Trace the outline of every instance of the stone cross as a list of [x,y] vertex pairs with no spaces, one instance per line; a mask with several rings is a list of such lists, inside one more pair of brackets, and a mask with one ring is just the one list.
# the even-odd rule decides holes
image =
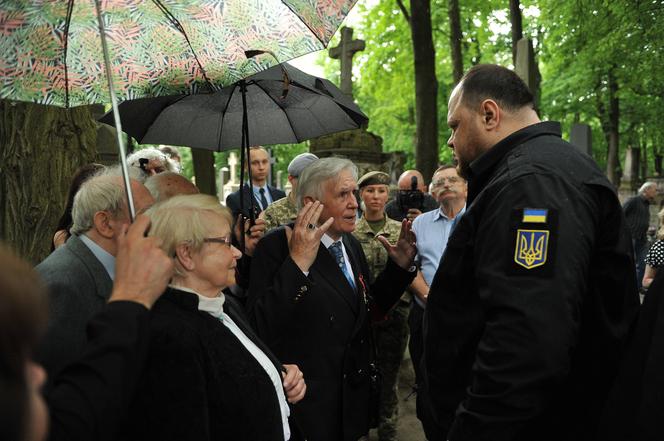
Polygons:
[[237,155],[235,152],[231,152],[228,159],[228,163],[230,167],[230,177],[229,181],[232,185],[236,183],[237,170],[238,160]]
[[329,50],[329,55],[331,58],[340,60],[340,87],[341,91],[352,98],[352,59],[355,53],[365,49],[365,40],[352,40],[353,29],[348,27],[343,27],[341,30],[341,39],[339,45]]

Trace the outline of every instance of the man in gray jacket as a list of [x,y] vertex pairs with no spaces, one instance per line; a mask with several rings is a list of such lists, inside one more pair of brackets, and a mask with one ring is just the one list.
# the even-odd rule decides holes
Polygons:
[[[36,267],[49,292],[50,317],[47,332],[37,352],[37,360],[42,363],[52,378],[63,367],[79,355],[86,341],[85,327],[90,318],[103,308],[111,294],[115,270],[115,257],[117,253],[116,238],[124,226],[130,222],[122,178],[110,172],[93,178],[84,183],[75,197],[72,210],[73,224],[71,230],[72,235],[65,244],[57,249]],[[153,203],[153,198],[143,185],[132,179],[131,184],[136,211],[140,212]]]

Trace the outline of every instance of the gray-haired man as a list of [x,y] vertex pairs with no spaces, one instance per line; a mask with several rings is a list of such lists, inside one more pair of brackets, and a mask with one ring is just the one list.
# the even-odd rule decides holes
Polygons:
[[[112,172],[94,177],[85,182],[75,196],[72,210],[73,224],[70,237],[65,244],[57,249],[36,267],[49,292],[50,317],[47,332],[36,357],[52,376],[80,354],[86,340],[86,324],[91,317],[102,309],[110,296],[115,272],[115,257],[117,253],[116,237],[122,232],[129,219],[125,192],[122,178]],[[136,211],[140,212],[153,203],[153,198],[143,185],[132,179],[131,184]]]
[[308,379],[309,396],[294,408],[294,415],[307,437],[317,441],[356,441],[368,433],[370,423],[371,371],[372,345],[369,329],[370,319],[385,313],[396,303],[415,275],[413,261],[416,251],[409,221],[403,221],[400,235],[394,247],[384,238],[380,238],[390,257],[384,271],[371,283],[371,276],[361,245],[351,234],[355,227],[355,215],[358,205],[354,193],[357,187],[357,167],[347,159],[323,158],[309,165],[299,177],[297,201],[301,209],[293,225],[269,233],[259,242],[253,258],[248,306],[259,334],[281,360],[300,365]]

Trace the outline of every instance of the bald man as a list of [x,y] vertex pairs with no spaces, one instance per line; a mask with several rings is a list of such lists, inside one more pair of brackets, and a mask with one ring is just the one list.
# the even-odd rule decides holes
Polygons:
[[194,184],[185,177],[175,172],[163,172],[149,177],[145,182],[145,186],[157,202],[165,200],[177,195],[182,195],[197,194],[201,192]]
[[398,182],[398,192],[396,197],[386,205],[385,210],[387,216],[394,220],[401,221],[406,218],[412,221],[421,214],[438,208],[437,202],[432,196],[427,193],[427,186],[421,173],[417,170],[408,170],[400,175]]

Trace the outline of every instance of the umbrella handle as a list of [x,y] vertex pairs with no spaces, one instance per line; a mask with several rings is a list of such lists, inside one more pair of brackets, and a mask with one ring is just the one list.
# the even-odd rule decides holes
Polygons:
[[127,199],[127,206],[129,210],[130,221],[133,223],[136,214],[126,158],[126,153],[120,116],[118,106],[117,98],[115,93],[111,70],[110,59],[106,38],[101,8],[100,0],[95,0],[95,4],[104,60],[106,75],[109,89],[116,131],[116,136],[119,152],[122,171]]

